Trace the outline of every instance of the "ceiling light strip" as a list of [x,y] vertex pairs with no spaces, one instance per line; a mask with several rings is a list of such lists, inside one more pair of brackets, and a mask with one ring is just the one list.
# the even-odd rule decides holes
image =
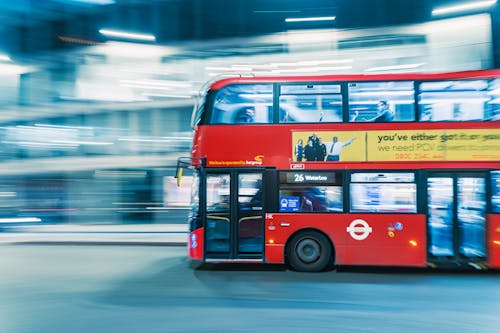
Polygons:
[[486,1],[481,1],[466,3],[458,5],[439,7],[433,10],[432,11],[432,16],[444,15],[449,14],[461,12],[488,8],[492,6],[496,3],[496,0],[488,0]]
[[286,17],[285,22],[291,23],[289,22],[304,22],[323,21],[334,21],[336,18],[336,16],[326,16],[324,17],[312,17],[294,18],[287,18]]
[[152,41],[152,42],[156,41],[155,35],[137,33],[127,32],[115,30],[107,29],[100,29],[99,32],[100,33],[108,37],[113,37],[127,39],[135,40],[148,41]]

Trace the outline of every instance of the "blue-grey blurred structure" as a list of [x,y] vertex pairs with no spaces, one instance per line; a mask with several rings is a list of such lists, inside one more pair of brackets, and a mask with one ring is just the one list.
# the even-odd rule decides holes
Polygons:
[[269,75],[443,71],[495,68],[500,66],[500,6],[497,1],[433,0],[410,1],[392,0],[312,0],[308,1],[218,0],[13,0],[0,2],[0,203],[0,225],[30,223],[41,224],[64,223],[86,224],[133,223],[185,223],[189,181],[180,189],[175,188],[172,178],[177,157],[189,154],[191,131],[189,124],[191,110],[199,91],[207,81],[226,75]]

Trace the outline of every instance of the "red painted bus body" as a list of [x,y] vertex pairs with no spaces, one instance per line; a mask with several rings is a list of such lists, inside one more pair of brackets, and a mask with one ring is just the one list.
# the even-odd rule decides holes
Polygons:
[[[426,265],[425,216],[419,214],[413,215],[383,214],[320,214],[312,216],[307,214],[276,214],[266,215],[266,263],[284,263],[285,245],[291,234],[304,229],[320,229],[328,235],[335,246],[335,262],[339,265],[370,265],[393,266],[413,266],[422,267]],[[373,229],[365,239],[357,240],[350,236],[348,231],[353,221],[364,220]],[[398,222],[403,225],[402,230],[395,230],[393,226]],[[283,223],[291,224],[284,228]],[[358,232],[359,236],[363,237],[362,233]]]
[[[233,169],[249,172],[256,170],[270,169],[274,172],[341,172],[344,179],[353,172],[387,172],[410,171],[429,182],[431,178],[445,178],[447,173],[455,176],[453,186],[455,191],[462,178],[470,178],[468,174],[484,173],[485,191],[488,195],[484,217],[484,243],[486,254],[471,264],[475,268],[500,268],[500,214],[491,207],[496,203],[491,202],[492,186],[488,181],[500,167],[500,121],[430,122],[409,121],[405,122],[361,123],[344,121],[340,123],[217,124],[201,123],[195,127],[192,151],[192,160],[203,160],[202,168],[211,172],[229,172]],[[206,258],[206,221],[192,230],[189,240],[189,256],[192,260],[218,262],[254,262],[280,264],[288,262],[290,239],[304,231],[316,231],[324,235],[330,244],[333,262],[337,265],[405,266],[420,267],[434,266],[434,260],[429,260],[430,236],[427,206],[419,203],[419,209],[410,213],[404,212],[353,212],[344,207],[342,212],[303,212],[263,211],[262,256],[257,258]],[[283,84],[296,83],[408,81],[499,79],[500,70],[437,74],[404,74],[242,78],[224,79],[213,84],[209,91],[217,91],[234,84],[278,83]],[[347,137],[358,135],[359,158],[348,161],[298,161],[294,159],[293,144],[297,137],[306,133],[319,133],[327,136],[335,132],[342,133]],[[383,148],[374,141],[381,141],[384,136],[390,137],[393,132],[395,137],[413,140],[407,145],[389,143]],[[444,141],[468,137],[471,141],[470,145],[484,145],[484,155],[479,147],[471,153],[466,145],[453,145]],[[456,214],[462,214],[463,198],[456,194],[454,207]],[[416,194],[418,201],[430,200],[425,185],[416,184],[417,188],[424,189],[424,194]],[[460,228],[454,228],[454,239],[467,237]],[[436,148],[429,148],[434,142],[444,150],[449,150],[438,156]]]

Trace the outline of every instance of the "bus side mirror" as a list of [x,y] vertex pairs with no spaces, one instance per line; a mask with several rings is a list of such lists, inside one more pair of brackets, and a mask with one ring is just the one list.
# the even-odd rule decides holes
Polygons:
[[177,170],[176,174],[177,182],[177,186],[180,187],[181,185],[181,180],[183,172],[183,168],[182,167],[178,167]]

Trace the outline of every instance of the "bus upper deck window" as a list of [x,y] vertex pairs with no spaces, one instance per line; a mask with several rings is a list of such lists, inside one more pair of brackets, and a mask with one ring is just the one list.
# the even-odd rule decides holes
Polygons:
[[279,102],[280,106],[279,123],[307,123],[330,122],[342,122],[342,98],[340,84],[286,84],[280,86],[280,95]]
[[273,88],[272,84],[236,84],[224,87],[216,94],[213,105],[210,121],[211,124],[225,124],[248,123],[272,123]]
[[496,121],[500,121],[500,79],[491,80],[488,89],[488,95],[491,96],[491,99],[488,103],[490,107],[491,113],[490,111],[489,117],[486,117],[487,120]]
[[498,107],[500,103],[498,100],[500,93],[495,96],[495,92],[500,88],[500,80],[469,80],[439,81],[423,82],[420,84],[418,101],[419,105],[419,121],[471,121],[494,120],[495,114],[495,106]]
[[412,121],[415,119],[414,104],[414,83],[411,81],[386,81],[382,82],[352,82],[348,84],[349,104],[349,122],[381,122],[404,121]]

